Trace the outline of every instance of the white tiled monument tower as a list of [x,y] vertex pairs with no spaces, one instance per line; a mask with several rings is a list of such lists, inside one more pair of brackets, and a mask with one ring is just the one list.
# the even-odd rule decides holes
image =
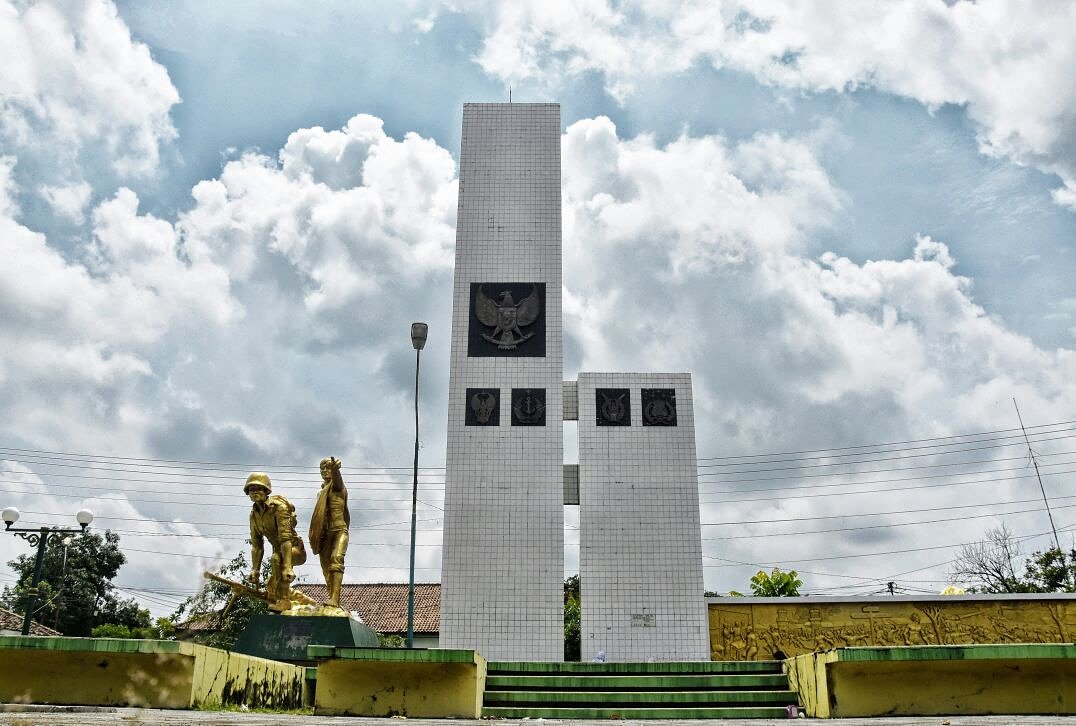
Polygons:
[[[601,651],[610,660],[707,660],[709,652],[705,609],[691,383],[689,374],[580,373],[578,382],[562,382],[560,119],[557,104],[465,104],[463,120],[450,371],[440,647],[476,649],[490,660],[561,660],[563,656],[563,504],[580,504],[583,659],[588,661]],[[563,420],[579,419],[579,466],[563,466]]]
[[560,117],[557,104],[465,104],[461,150],[450,370],[440,646],[478,649],[486,658],[557,661],[563,659],[563,471],[561,277]]

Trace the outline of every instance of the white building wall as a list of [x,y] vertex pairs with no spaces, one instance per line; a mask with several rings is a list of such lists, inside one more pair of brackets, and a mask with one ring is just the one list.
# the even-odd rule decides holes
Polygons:
[[[563,656],[563,450],[561,276],[560,119],[557,104],[465,104],[463,117],[450,370],[440,647],[473,648],[491,660],[561,660]],[[541,357],[468,357],[468,342],[473,283],[545,283],[545,354]],[[517,426],[512,423],[512,388],[545,389],[545,426]],[[499,425],[467,425],[468,387],[499,390]]]
[[[580,513],[580,552],[582,661],[590,661],[601,650],[610,661],[658,661],[709,660],[709,649],[703,577],[696,452],[690,374],[580,373],[578,378]],[[641,389],[674,390],[677,425],[644,425]],[[627,389],[630,400],[630,426],[598,425],[597,389]]]

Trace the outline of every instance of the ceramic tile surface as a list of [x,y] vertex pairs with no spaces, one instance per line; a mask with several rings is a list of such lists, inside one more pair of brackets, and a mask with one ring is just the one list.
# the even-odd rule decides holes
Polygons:
[[[589,661],[602,651],[609,661],[676,661],[709,659],[709,641],[704,594],[696,452],[690,375],[653,373],[580,373],[578,380],[578,409],[582,660]],[[630,420],[630,425],[607,425],[609,413],[618,420]],[[643,389],[648,392],[649,410],[643,406]],[[610,408],[605,419],[600,408],[605,402]],[[622,413],[617,407],[626,403],[631,411]]]
[[[441,606],[441,648],[475,648],[490,660],[561,660],[563,656],[563,422],[561,273],[560,114],[557,104],[465,104],[463,117],[451,345]],[[544,350],[542,356],[498,355],[495,343],[482,338],[484,356],[468,356],[468,341],[475,345],[472,283],[482,284],[483,295],[503,304],[502,288],[513,285],[516,304],[536,283],[544,283],[544,346],[529,345],[527,349]],[[499,389],[500,412],[498,425],[467,425],[468,389]],[[540,395],[524,399],[531,409],[512,412],[513,388],[544,392],[544,424],[513,425],[514,421],[539,421],[532,407],[543,402]],[[542,326],[521,324],[508,338],[517,339]],[[504,332],[487,325],[476,331],[499,341]]]

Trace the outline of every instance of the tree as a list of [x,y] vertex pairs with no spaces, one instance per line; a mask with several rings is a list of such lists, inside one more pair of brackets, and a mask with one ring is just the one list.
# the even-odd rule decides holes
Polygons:
[[581,624],[580,591],[580,579],[578,575],[573,575],[565,580],[564,585],[564,661],[581,661]]
[[774,568],[769,574],[760,569],[750,580],[750,585],[753,595],[759,597],[794,597],[800,595],[799,588],[803,586],[803,581],[799,579],[795,569],[784,573],[778,568]]
[[[262,600],[243,596],[235,596],[228,585],[214,581],[207,580],[198,593],[188,598],[177,609],[170,619],[181,627],[185,626],[190,633],[190,639],[197,643],[224,649],[231,649],[255,613],[268,613],[268,603]],[[241,552],[217,570],[218,575],[239,582],[250,573],[245,554]],[[261,581],[266,582],[269,576],[270,563],[266,561],[262,564]]]
[[[131,628],[143,628],[151,626],[149,610],[141,609],[135,599],[120,599],[112,582],[126,559],[119,547],[119,536],[109,530],[102,534],[88,531],[70,537],[68,546],[49,545],[44,556],[37,607],[33,617],[37,621],[54,627],[65,635],[83,637],[90,636],[94,627],[103,624],[115,624]],[[7,564],[18,574],[16,585],[5,587],[1,599],[7,608],[20,613],[26,610],[36,559],[36,552],[19,556]]]
[[[983,540],[963,546],[953,564],[950,576],[953,580],[972,583],[969,592],[996,593],[1076,592],[1076,549],[1067,554],[1055,547],[1040,552],[1036,551],[1025,557],[1014,534],[1004,523],[987,531]],[[1018,575],[1022,565],[1023,573]]]

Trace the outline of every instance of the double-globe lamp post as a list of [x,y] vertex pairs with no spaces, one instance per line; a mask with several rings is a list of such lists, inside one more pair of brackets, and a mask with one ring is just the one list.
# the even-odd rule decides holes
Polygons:
[[5,524],[5,531],[12,532],[17,536],[26,540],[32,545],[37,547],[36,560],[21,634],[25,636],[29,635],[33,612],[37,604],[38,586],[40,581],[47,544],[60,543],[66,535],[75,534],[85,531],[95,517],[89,509],[80,509],[74,517],[80,526],[79,530],[43,526],[39,528],[16,528],[12,526],[19,520],[20,512],[16,508],[10,507],[3,510],[2,516]]
[[415,410],[415,432],[413,478],[413,490],[411,520],[410,563],[408,602],[407,637],[407,648],[413,648],[414,636],[415,563],[417,511],[418,464],[419,448],[419,378],[420,354],[426,342],[428,330],[428,324],[420,322],[414,322],[411,327],[411,340],[416,353],[415,392],[414,406]]

